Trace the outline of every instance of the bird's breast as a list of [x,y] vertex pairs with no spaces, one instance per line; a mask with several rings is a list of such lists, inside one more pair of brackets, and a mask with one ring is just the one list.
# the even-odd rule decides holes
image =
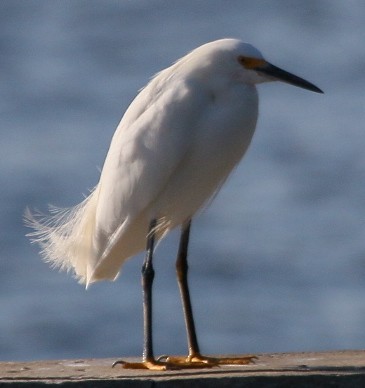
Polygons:
[[256,125],[258,110],[257,94],[255,88],[244,90],[237,88],[221,95],[216,96],[202,114],[195,127],[190,132],[191,144],[178,168],[171,177],[159,199],[159,212],[161,216],[170,218],[171,225],[177,225],[195,214],[211,197],[219,188],[244,155],[251,141]]
[[220,93],[217,93],[205,116],[201,118],[201,122],[198,123],[196,143],[196,153],[198,158],[203,158],[202,162],[207,161],[208,166],[234,166],[242,157],[250,144],[256,125],[258,113],[258,100],[256,88],[252,86],[237,84]]

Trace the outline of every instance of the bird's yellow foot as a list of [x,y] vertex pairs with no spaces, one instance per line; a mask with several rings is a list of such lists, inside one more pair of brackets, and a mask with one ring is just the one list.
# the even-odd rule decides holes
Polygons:
[[253,362],[253,360],[258,357],[252,355],[239,357],[209,357],[198,354],[196,355],[192,355],[185,357],[177,356],[162,356],[158,358],[158,361],[165,360],[167,365],[173,365],[179,368],[210,368],[222,365],[247,365]]
[[198,354],[196,355],[191,355],[186,357],[182,356],[160,356],[157,360],[153,360],[138,362],[128,362],[121,360],[116,361],[112,366],[121,365],[126,369],[140,369],[157,371],[161,371],[177,369],[190,369],[209,368],[218,367],[221,365],[247,365],[253,362],[256,356],[229,357],[209,357]]
[[140,362],[126,362],[122,360],[117,360],[119,361],[114,362],[112,366],[113,368],[117,365],[122,365],[123,368],[128,369],[144,369],[158,371],[163,371],[169,369],[171,369],[167,363],[155,360],[144,361]]

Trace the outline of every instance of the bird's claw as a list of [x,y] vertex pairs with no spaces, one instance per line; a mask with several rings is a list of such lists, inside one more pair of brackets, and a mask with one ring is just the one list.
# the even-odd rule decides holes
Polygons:
[[209,357],[198,354],[197,355],[181,356],[174,356],[162,355],[155,359],[139,362],[128,362],[121,360],[119,360],[113,363],[112,367],[119,365],[126,369],[139,369],[159,371],[185,369],[190,369],[209,368],[218,367],[222,365],[247,365],[253,362],[258,357],[250,355],[239,357]]
[[157,360],[144,361],[140,362],[127,362],[122,360],[118,360],[113,363],[112,368],[113,368],[117,365],[121,365],[125,369],[143,369],[148,370],[163,371],[169,369],[174,369],[169,367],[167,363],[161,362]]
[[207,368],[218,367],[221,365],[247,365],[253,362],[257,357],[252,355],[239,357],[209,357],[198,354],[196,355],[192,355],[185,357],[173,357],[161,356],[158,360],[166,360],[166,363],[176,365],[177,367],[188,368]]

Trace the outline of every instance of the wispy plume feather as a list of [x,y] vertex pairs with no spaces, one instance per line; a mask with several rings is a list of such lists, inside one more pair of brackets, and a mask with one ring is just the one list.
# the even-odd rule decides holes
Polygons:
[[94,190],[87,198],[75,207],[67,208],[58,208],[53,206],[49,206],[49,214],[47,215],[37,212],[32,212],[28,207],[25,212],[24,217],[26,226],[34,230],[27,234],[32,243],[36,243],[40,245],[42,258],[53,267],[68,271],[74,270],[75,276],[81,283],[85,283],[87,276],[87,263],[92,253],[92,231],[94,227],[97,195],[97,190]]

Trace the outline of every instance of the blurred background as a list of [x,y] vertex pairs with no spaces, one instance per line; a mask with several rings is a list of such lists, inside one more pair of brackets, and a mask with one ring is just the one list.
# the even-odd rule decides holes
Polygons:
[[[86,291],[68,274],[52,270],[39,259],[38,248],[28,242],[22,219],[26,205],[46,212],[47,204],[65,207],[76,205],[96,183],[114,130],[128,105],[152,75],[199,45],[223,37],[238,37],[257,46],[269,61],[314,83],[326,92],[320,95],[279,83],[260,85],[260,116],[254,140],[248,153],[215,200],[194,222],[190,252],[191,290],[201,348],[206,353],[251,353],[365,348],[365,130],[364,126],[365,50],[365,3],[360,0],[280,0],[276,1],[172,0],[95,1],[1,0],[0,8],[0,360],[140,356],[142,347],[142,311],[140,281],[141,255],[128,262],[116,283],[98,283]],[[174,268],[178,237],[175,231],[160,245],[155,260],[155,354],[185,354],[186,340]]]

